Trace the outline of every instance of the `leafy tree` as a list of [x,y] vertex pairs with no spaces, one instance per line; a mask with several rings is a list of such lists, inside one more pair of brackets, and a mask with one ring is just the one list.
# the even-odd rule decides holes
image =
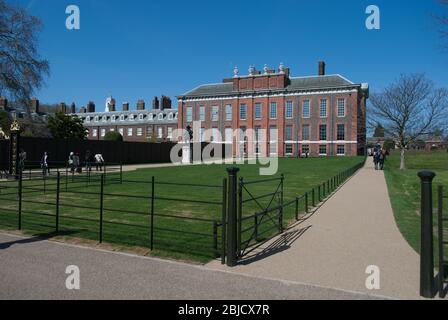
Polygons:
[[49,119],[48,123],[48,127],[53,137],[57,139],[66,139],[71,138],[80,139],[84,140],[87,136],[86,129],[83,125],[83,121],[79,117],[71,115],[66,115],[60,112],[59,112]]
[[383,147],[385,148],[383,149],[390,150],[394,150],[395,148],[395,142],[393,140],[389,139],[385,141]]
[[107,132],[104,138],[104,140],[109,141],[123,141],[123,136],[118,132],[114,131],[110,131],[108,132]]
[[39,89],[43,84],[44,76],[49,75],[49,64],[47,60],[41,59],[38,53],[38,34],[41,30],[42,26],[41,21],[36,17],[29,15],[25,9],[15,6],[7,4],[5,0],[0,0],[0,95],[9,95],[10,97],[22,102],[27,108],[28,113],[30,113],[30,98],[35,89]]
[[382,123],[386,134],[396,141],[401,152],[401,157],[400,170],[405,169],[405,150],[414,142],[425,135],[432,133],[437,128],[441,128],[445,127],[447,123],[448,99],[448,90],[444,88],[435,88],[432,82],[427,79],[423,74],[412,74],[410,75],[402,75],[397,81],[386,88],[381,92],[372,94],[370,98],[369,110],[371,118],[377,123]]

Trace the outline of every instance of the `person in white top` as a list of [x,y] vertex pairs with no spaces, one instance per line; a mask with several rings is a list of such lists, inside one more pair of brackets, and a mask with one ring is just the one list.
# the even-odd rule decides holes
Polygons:
[[102,154],[96,154],[95,157],[96,171],[100,170],[101,172],[102,168],[102,167],[104,163],[105,162],[103,157]]

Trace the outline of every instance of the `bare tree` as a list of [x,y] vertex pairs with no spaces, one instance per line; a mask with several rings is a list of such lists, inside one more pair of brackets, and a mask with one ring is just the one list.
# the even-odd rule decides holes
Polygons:
[[[430,15],[434,18],[435,22],[436,20],[438,30],[442,38],[448,38],[448,0],[437,0],[437,1],[440,5],[441,9],[440,12],[434,13]],[[448,47],[448,45],[445,45],[445,47]]]
[[34,91],[42,86],[44,76],[49,74],[49,65],[48,61],[39,57],[37,47],[37,36],[42,27],[41,21],[36,17],[29,15],[24,9],[10,5],[4,0],[0,0],[0,95],[8,95],[12,98],[21,101],[26,105],[29,113],[29,100]]
[[436,129],[445,128],[447,123],[448,97],[448,90],[441,88],[435,88],[434,84],[430,81],[422,74],[413,74],[409,75],[402,75],[397,81],[386,88],[382,92],[371,94],[369,106],[370,121],[383,124],[386,135],[392,138],[396,141],[401,152],[401,160],[400,169],[405,169],[405,151],[409,145],[425,135],[433,133]]

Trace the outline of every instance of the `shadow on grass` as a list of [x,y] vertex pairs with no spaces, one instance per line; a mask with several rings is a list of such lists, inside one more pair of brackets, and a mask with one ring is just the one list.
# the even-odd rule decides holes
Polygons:
[[48,240],[57,236],[68,236],[78,233],[75,231],[67,231],[63,232],[55,233],[56,232],[48,233],[36,234],[31,237],[8,242],[0,243],[0,250],[5,250],[15,245],[25,244],[29,244]]

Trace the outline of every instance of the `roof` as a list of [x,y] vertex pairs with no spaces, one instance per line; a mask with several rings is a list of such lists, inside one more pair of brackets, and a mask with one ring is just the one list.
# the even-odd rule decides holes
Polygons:
[[[284,89],[290,91],[335,88],[357,86],[357,85],[340,75],[327,75],[325,76],[294,77],[290,77],[290,84]],[[233,85],[232,81],[227,83],[211,84],[202,85],[182,95],[186,97],[211,96],[217,96],[234,94],[236,93],[233,89]],[[283,89],[270,89],[275,91]]]

